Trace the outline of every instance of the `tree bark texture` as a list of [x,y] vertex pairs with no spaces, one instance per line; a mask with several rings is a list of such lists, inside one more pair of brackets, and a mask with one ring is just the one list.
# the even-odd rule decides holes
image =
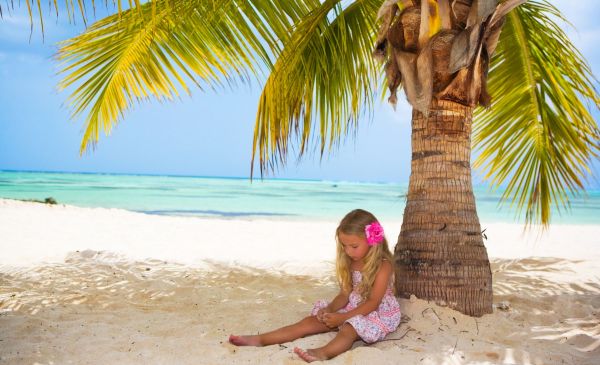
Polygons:
[[411,173],[402,227],[395,250],[396,289],[399,296],[407,297],[412,294],[455,309],[468,315],[477,316],[492,312],[492,276],[486,249],[484,245],[473,192],[470,161],[471,153],[471,128],[473,107],[446,100],[433,100],[428,117],[413,109],[412,122],[412,152]]

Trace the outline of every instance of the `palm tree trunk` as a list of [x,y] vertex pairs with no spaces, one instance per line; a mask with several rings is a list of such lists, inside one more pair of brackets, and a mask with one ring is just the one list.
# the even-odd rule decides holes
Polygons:
[[405,297],[415,294],[418,298],[433,300],[439,304],[448,306],[469,315],[478,316],[492,312],[492,277],[486,249],[484,245],[473,192],[470,166],[472,107],[445,100],[433,102],[428,118],[413,109],[412,122],[412,160],[408,194],[401,231],[395,250],[397,295]]

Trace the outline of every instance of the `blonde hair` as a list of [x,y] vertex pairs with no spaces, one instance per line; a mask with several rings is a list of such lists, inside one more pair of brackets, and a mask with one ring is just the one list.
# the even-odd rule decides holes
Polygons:
[[[339,238],[340,233],[359,236],[366,239],[365,230],[365,226],[377,221],[376,217],[370,212],[361,209],[357,209],[348,213],[340,222],[336,230],[335,236],[337,245],[336,270],[336,275],[341,289],[349,293],[352,289],[351,262],[351,258],[346,254],[343,246]],[[362,280],[358,287],[358,291],[364,299],[368,298],[374,283],[375,277],[384,259],[392,263],[392,255],[389,249],[387,240],[384,236],[383,242],[369,247],[369,250],[364,258],[364,266],[362,270]]]

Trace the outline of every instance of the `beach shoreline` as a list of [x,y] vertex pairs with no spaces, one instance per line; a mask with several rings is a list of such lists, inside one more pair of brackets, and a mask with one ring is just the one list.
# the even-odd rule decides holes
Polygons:
[[[230,333],[257,333],[292,322],[306,316],[316,299],[332,297],[337,290],[333,273],[335,221],[291,221],[268,219],[228,219],[158,216],[113,209],[51,205],[0,199],[0,328],[0,363],[15,364],[134,364],[142,362],[154,364],[236,364],[240,363],[297,364],[303,363],[291,352],[293,346],[316,347],[331,338],[331,334],[312,336],[283,345],[260,348],[237,348],[225,342]],[[600,357],[600,227],[592,225],[553,225],[543,236],[535,232],[523,235],[521,225],[482,222],[494,277],[494,313],[475,319],[419,299],[400,299],[404,322],[386,341],[370,346],[357,342],[354,349],[332,360],[331,364],[362,363],[398,364],[597,364]],[[390,242],[395,242],[402,222],[382,222]]]
[[[24,266],[47,262],[62,262],[70,252],[87,250],[104,251],[120,254],[135,260],[154,259],[192,265],[207,261],[260,267],[280,262],[300,262],[306,265],[312,263],[333,262],[335,258],[334,232],[338,222],[332,219],[309,220],[264,218],[234,218],[167,216],[141,213],[115,208],[91,208],[60,204],[53,205],[0,198],[0,234],[3,249],[11,254],[0,257],[0,265]],[[567,224],[551,225],[546,232],[536,227],[527,230],[523,224],[481,221],[481,227],[486,237],[484,241],[490,258],[558,257],[570,259],[589,259],[600,255],[595,253],[600,244],[600,225],[579,225]],[[400,230],[402,221],[382,221],[392,250]],[[565,251],[565,243],[571,242],[574,237],[578,238],[577,244]],[[177,244],[177,250],[165,250],[171,242]],[[293,250],[288,247],[299,242],[301,246]],[[215,245],[219,247],[230,247],[232,250],[214,249]],[[308,271],[296,274],[312,273]]]

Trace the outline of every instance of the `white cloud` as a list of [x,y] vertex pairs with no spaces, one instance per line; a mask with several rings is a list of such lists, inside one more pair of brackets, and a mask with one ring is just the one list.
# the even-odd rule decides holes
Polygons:
[[48,62],[49,58],[48,56],[37,52],[32,47],[32,52],[25,51],[21,50],[9,51],[0,51],[0,64],[7,65],[12,64],[11,68],[15,65],[23,65],[27,66],[32,65],[39,65],[37,64]]
[[586,58],[596,58],[596,62],[600,61],[597,56],[598,56],[598,41],[600,38],[600,28],[579,32],[567,32],[567,34],[571,40],[579,50],[583,53]]
[[11,14],[5,14],[3,18],[2,22],[6,23],[11,26],[15,27],[29,28],[30,26],[30,20],[28,16],[17,15]]
[[386,99],[377,109],[379,113],[381,113],[386,120],[393,123],[410,125],[412,116],[412,108],[407,101],[403,92],[399,90],[397,104],[395,110],[392,105],[387,102],[387,94]]
[[575,1],[571,0],[555,0],[551,3],[556,6],[565,17],[578,28],[598,28],[597,18],[600,13],[600,2],[597,0],[579,0]]
[[600,15],[600,1],[596,0],[580,0],[576,1],[568,0],[556,0],[552,2],[561,12],[565,17],[573,26],[564,25],[563,29],[567,35],[583,54],[588,58],[591,54],[596,53],[597,45],[600,34],[600,24],[597,19]]
[[19,63],[24,64],[29,64],[31,65],[46,62],[47,59],[43,57],[38,54],[32,53],[28,53],[18,52],[20,53],[15,53],[13,56]]
[[58,19],[54,12],[44,8],[43,13],[44,33],[42,34],[39,15],[36,10],[33,11],[32,18],[29,17],[26,6],[23,4],[15,4],[15,9],[9,12],[5,11],[1,20],[0,18],[0,48],[4,46],[3,42],[15,44],[28,44],[32,45],[45,44],[51,44],[74,36],[84,28],[77,20],[74,24],[69,22],[66,10],[59,14]]

